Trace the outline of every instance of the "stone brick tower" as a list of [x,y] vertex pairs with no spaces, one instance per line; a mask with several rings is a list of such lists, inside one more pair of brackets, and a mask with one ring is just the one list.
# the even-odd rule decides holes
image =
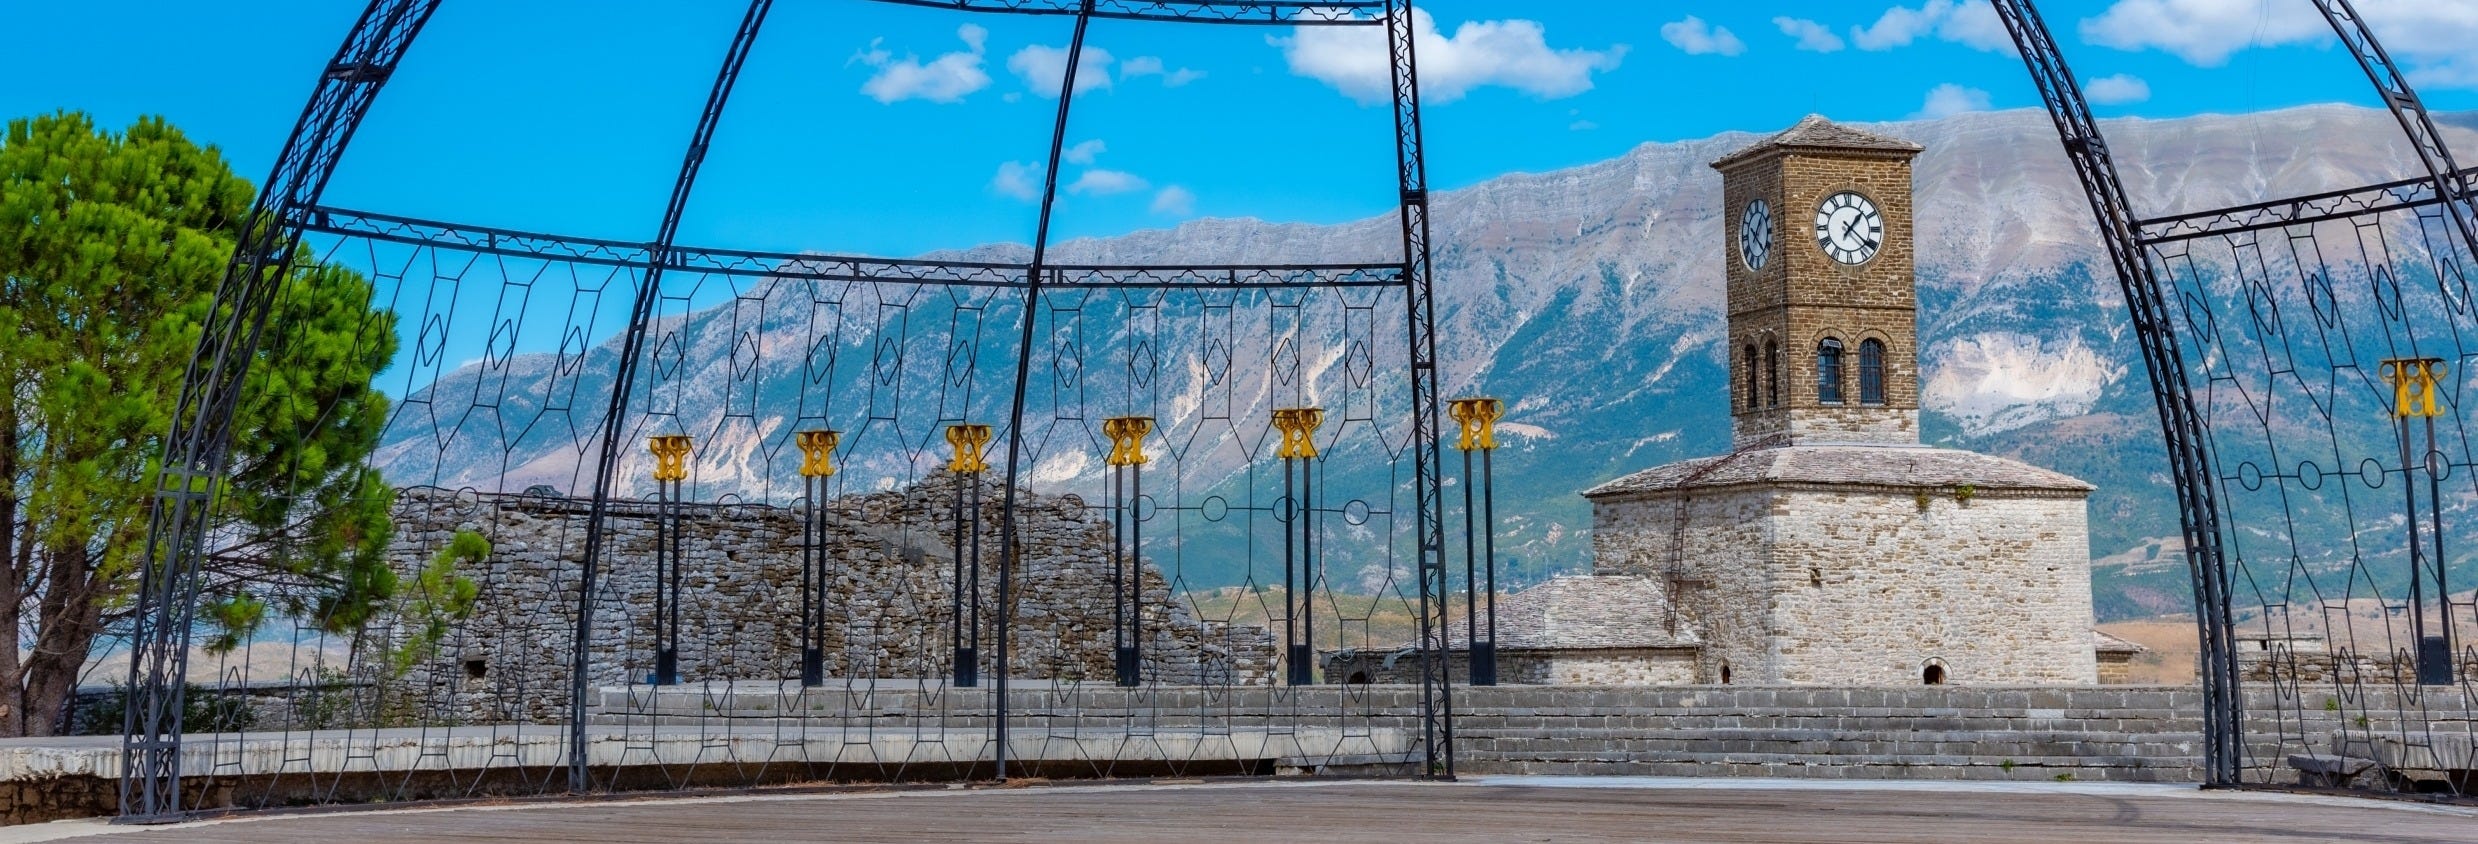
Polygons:
[[[1592,488],[1595,583],[1627,581],[1659,599],[1632,601],[1674,643],[1694,643],[1694,682],[1809,684],[2070,684],[2096,681],[2086,507],[2090,484],[1998,456],[1925,446],[1919,441],[1911,167],[1920,146],[1813,118],[1720,159],[1726,239],[1714,256],[1727,262],[1733,451],[1647,469]],[[1601,587],[1610,597],[1636,593]]]
[[1923,149],[1915,143],[1861,132],[1812,115],[1786,131],[1713,162],[1723,177],[1727,280],[1734,448],[1832,442],[1918,442],[1918,417],[1911,161]]

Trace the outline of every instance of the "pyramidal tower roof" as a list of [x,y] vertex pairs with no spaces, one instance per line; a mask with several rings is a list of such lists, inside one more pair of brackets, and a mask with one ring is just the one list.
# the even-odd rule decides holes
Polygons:
[[1811,114],[1789,129],[1724,156],[1710,165],[1718,170],[1770,153],[1810,149],[1843,151],[1850,150],[1876,150],[1891,153],[1916,154],[1924,149],[1921,145],[1905,140],[1875,134],[1834,123],[1821,115]]

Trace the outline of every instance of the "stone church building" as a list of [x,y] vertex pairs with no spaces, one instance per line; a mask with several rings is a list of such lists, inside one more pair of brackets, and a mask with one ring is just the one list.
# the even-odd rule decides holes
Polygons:
[[1506,682],[1820,684],[2089,684],[2100,679],[2094,639],[2119,666],[2139,648],[2096,636],[2093,617],[2086,512],[2087,482],[2005,458],[1921,444],[1911,166],[1922,147],[1809,117],[1797,126],[1717,160],[1724,200],[1732,451],[1651,468],[1592,487],[1594,571],[1508,596],[1500,612],[1500,675]]

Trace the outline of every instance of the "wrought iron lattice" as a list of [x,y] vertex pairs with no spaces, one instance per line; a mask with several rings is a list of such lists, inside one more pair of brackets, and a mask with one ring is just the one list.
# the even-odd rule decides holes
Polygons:
[[[933,261],[699,248],[675,242],[706,153],[773,3],[750,2],[719,68],[652,241],[593,240],[340,209],[319,200],[353,130],[438,3],[375,0],[329,67],[254,215],[253,239],[236,256],[177,418],[141,590],[121,807],[125,821],[177,819],[202,797],[183,778],[213,777],[243,805],[827,780],[897,780],[1041,773],[1246,772],[1341,765],[1450,777],[1452,758],[1441,648],[1445,577],[1426,199],[1409,2],[887,1],[959,11],[1073,15],[1068,79],[1091,19],[1382,27],[1390,36],[1404,253],[1346,264],[1096,265],[1052,261],[1048,225],[1074,92],[1061,96],[1032,258],[1023,263]],[[331,327],[269,318],[306,285],[339,283],[366,278],[371,314],[350,335],[363,353],[397,352],[376,386],[390,400],[376,465],[392,488],[390,565],[403,584],[383,607],[337,608],[316,578],[220,578],[198,561],[222,551],[212,512],[234,402],[311,398],[245,394],[241,366]],[[1302,661],[1410,643],[1428,667],[1418,688],[1336,684]],[[277,624],[189,666],[199,606],[245,593],[281,610]],[[1274,408],[1319,407],[1314,495],[1282,495]],[[1141,481],[1114,488],[1112,419],[1148,416]],[[182,691],[195,683],[229,717],[184,724]],[[1303,656],[1278,651],[1270,628],[1297,621],[1318,645]],[[1315,551],[1287,561],[1271,551],[1296,533]],[[1302,577],[1290,591],[1271,588],[1285,561]]]
[[2472,436],[2461,412],[2478,331],[2468,278],[2478,237],[2469,208],[2471,173],[2460,169],[2416,96],[2347,0],[2313,0],[2401,122],[2426,172],[2419,178],[2137,222],[2108,149],[2056,44],[2028,0],[1993,0],[2038,85],[2086,189],[2145,354],[2176,479],[2202,646],[2207,778],[2212,785],[2302,785],[2467,794],[2478,757],[2471,716],[2478,604],[2452,593],[2453,570],[2469,568],[2467,517],[2478,500]]

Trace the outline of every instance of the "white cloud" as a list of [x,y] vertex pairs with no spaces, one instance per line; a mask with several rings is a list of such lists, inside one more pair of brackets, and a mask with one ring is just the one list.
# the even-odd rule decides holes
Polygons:
[[958,29],[957,34],[969,51],[945,53],[925,63],[909,53],[899,60],[883,47],[883,39],[873,39],[867,49],[853,56],[846,64],[864,64],[877,70],[861,87],[861,92],[885,105],[908,99],[921,99],[942,103],[954,103],[987,86],[991,80],[982,67],[987,32],[983,27],[967,24]]
[[[1414,9],[1413,30],[1418,57],[1422,96],[1432,105],[1458,100],[1475,88],[1491,84],[1511,88],[1548,100],[1576,95],[1593,88],[1592,74],[1617,68],[1627,49],[1621,44],[1604,50],[1554,49],[1546,44],[1544,27],[1531,20],[1464,21],[1450,38],[1440,34],[1432,17],[1423,9]],[[1300,27],[1289,37],[1268,39],[1282,49],[1291,72],[1322,81],[1364,105],[1382,102],[1391,96],[1386,34],[1376,27]]]
[[[1068,52],[1066,48],[1032,45],[1020,50],[1008,58],[1007,67],[1032,92],[1047,98],[1057,98],[1065,74]],[[1084,49],[1077,68],[1074,90],[1079,94],[1093,89],[1107,89],[1112,86],[1109,68],[1113,58],[1105,49],[1089,46]]]
[[1099,154],[1107,150],[1106,143],[1098,138],[1084,141],[1062,150],[1062,159],[1069,163],[1083,165],[1091,165]]
[[1963,113],[1988,110],[1991,106],[1990,96],[1988,92],[1951,83],[1946,83],[1937,86],[1928,93],[1920,110],[1912,115],[1912,119],[1938,119]]
[[1773,23],[1785,34],[1797,39],[1796,49],[1824,53],[1836,52],[1845,48],[1845,42],[1829,28],[1816,21],[1783,16],[1773,18]]
[[1725,27],[1712,26],[1698,17],[1690,15],[1682,20],[1664,24],[1660,29],[1663,39],[1680,50],[1691,55],[1715,54],[1733,56],[1744,53],[1745,44]]
[[2126,104],[2143,102],[2149,99],[2151,93],[2147,82],[2140,78],[2127,74],[2117,74],[2092,80],[2083,86],[2084,92],[2090,101],[2099,104]]
[[1570,123],[1569,127],[1570,131],[1589,131],[1599,128],[1599,124],[1593,121],[1587,120],[1578,120]]
[[2009,34],[1991,6],[1983,1],[1928,0],[1917,8],[1898,6],[1888,9],[1871,26],[1851,28],[1851,43],[1862,50],[1879,51],[1904,47],[1920,39],[1931,37],[1984,51],[2017,54]]
[[1170,216],[1185,217],[1193,214],[1196,197],[1192,192],[1182,186],[1173,185],[1162,188],[1155,196],[1150,207],[1152,213]]
[[[2089,43],[2129,50],[2160,49],[2203,68],[2222,65],[2236,52],[2253,47],[2336,43],[2330,27],[2309,3],[2260,0],[2116,0],[2101,15],[2080,21],[2081,34]],[[2478,90],[2478,3],[2395,0],[2359,4],[2360,13],[2390,54],[2407,68],[2413,84]]]
[[1038,200],[1040,191],[1035,179],[1035,169],[1032,165],[1021,162],[1010,161],[1000,164],[990,184],[990,189],[998,194],[1026,201]]
[[1143,190],[1150,186],[1145,180],[1128,172],[1094,168],[1086,171],[1066,189],[1070,193],[1084,195],[1109,195]]
[[1183,86],[1205,76],[1205,72],[1187,68],[1169,70],[1160,57],[1140,56],[1120,61],[1119,77],[1122,81],[1141,77],[1158,76],[1164,86],[1174,88]]

